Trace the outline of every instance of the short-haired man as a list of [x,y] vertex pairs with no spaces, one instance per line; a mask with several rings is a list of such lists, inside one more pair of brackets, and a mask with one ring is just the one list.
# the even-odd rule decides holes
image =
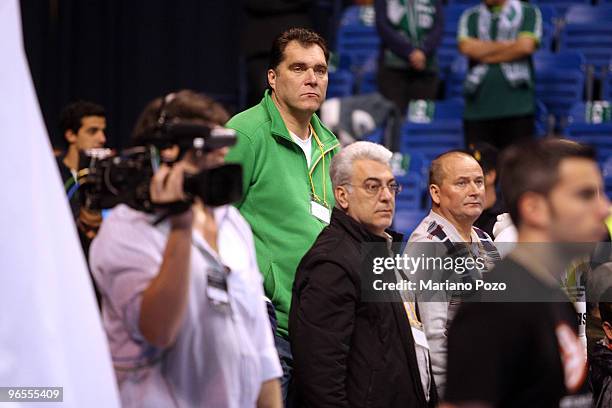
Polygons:
[[288,319],[292,287],[297,265],[323,228],[327,225],[334,202],[329,172],[330,159],[338,150],[339,144],[336,138],[320,121],[315,113],[325,99],[328,81],[327,64],[329,54],[324,39],[309,29],[293,28],[281,34],[273,43],[268,74],[269,89],[259,104],[233,117],[226,125],[238,132],[238,143],[228,154],[227,161],[240,163],[243,169],[244,197],[236,206],[250,224],[254,234],[258,264],[264,277],[265,293],[275,306],[278,325],[276,342],[285,373],[283,389],[286,396],[291,367],[291,353],[288,338]]
[[[457,258],[479,258],[484,261],[479,264],[482,269],[473,271],[478,276],[500,258],[490,236],[473,225],[483,211],[485,192],[485,180],[481,166],[470,154],[459,151],[452,151],[443,154],[432,161],[429,174],[429,191],[432,202],[432,208],[429,214],[424,218],[411,235],[404,254],[411,257],[417,257],[425,253],[431,258],[443,258],[449,256]],[[418,304],[427,338],[429,342],[433,371],[438,389],[442,393],[445,384],[447,331],[459,303],[450,293],[445,296],[433,298],[420,297]],[[440,271],[426,270],[422,269],[416,276],[425,279],[446,280],[445,275],[439,275]],[[454,271],[449,275],[454,277]]]
[[[394,408],[435,406],[436,398],[435,388],[430,372],[429,356],[413,298],[404,298],[392,291],[387,302],[369,302],[364,300],[364,283],[368,279],[362,272],[372,272],[373,259],[379,257],[392,257],[395,244],[402,242],[402,236],[389,230],[395,209],[395,195],[400,189],[390,168],[391,152],[382,146],[367,142],[357,142],[346,147],[334,157],[330,170],[336,201],[329,226],[324,229],[298,266],[290,314],[290,334],[295,366],[294,373],[298,394],[304,407],[385,407]],[[401,278],[397,271],[389,271],[391,280],[396,282]]]
[[517,0],[483,0],[480,4],[466,10],[460,20],[458,32],[459,51],[469,59],[469,68],[464,85],[465,104],[464,119],[464,127],[467,146],[478,141],[485,141],[501,149],[519,140],[534,137],[535,94],[533,65],[530,56],[537,50],[542,34],[542,17],[537,6]]
[[[262,280],[256,265],[252,233],[248,225],[232,205],[212,207],[200,198],[187,202],[183,190],[183,176],[221,165],[228,148],[200,151],[188,150],[181,159],[176,146],[161,153],[166,160],[175,160],[172,166],[163,163],[150,182],[151,202],[167,205],[180,202],[182,206],[161,221],[162,210],[147,212],[121,204],[113,209],[92,245],[90,259],[92,270],[102,294],[103,317],[124,407],[253,407],[280,408],[282,403],[278,378],[282,375],[265,306]],[[164,129],[165,124],[196,124],[213,127],[222,125],[229,115],[211,99],[187,89],[152,101],[141,114],[134,132],[135,141]]]
[[[88,149],[104,147],[106,140],[105,132],[106,128],[105,110],[102,106],[88,101],[76,101],[66,106],[60,116],[60,130],[68,143],[68,147],[65,155],[59,156],[57,162],[64,185],[85,257],[87,258],[91,242],[95,236],[102,221],[100,212],[87,209],[81,206],[78,189],[79,185],[78,176],[80,152]],[[93,286],[99,303],[100,296],[96,286]]]
[[[450,407],[559,407],[561,398],[580,389],[586,374],[586,355],[577,335],[576,311],[565,293],[560,289],[559,278],[572,260],[589,252],[597,241],[605,235],[605,219],[609,212],[609,204],[603,189],[602,178],[592,149],[567,140],[551,139],[511,148],[501,162],[501,188],[511,216],[518,230],[518,247],[483,278],[487,284],[505,284],[505,290],[481,292],[480,302],[464,303],[455,318],[449,334],[448,349],[448,373],[445,399]],[[576,402],[567,401],[569,407]]]
[[[77,173],[79,169],[79,152],[88,149],[105,147],[106,139],[105,133],[106,127],[106,118],[105,111],[103,107],[94,103],[86,101],[76,101],[66,106],[63,110],[60,116],[60,129],[68,144],[68,147],[65,155],[59,158],[58,163],[63,180],[67,188],[67,192],[71,192],[71,187],[78,183],[77,178]],[[78,192],[70,197],[71,209],[76,220],[79,214]]]

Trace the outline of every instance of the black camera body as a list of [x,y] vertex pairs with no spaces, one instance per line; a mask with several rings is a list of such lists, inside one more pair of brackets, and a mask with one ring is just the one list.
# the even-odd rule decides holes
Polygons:
[[81,152],[79,162],[80,172],[83,176],[79,179],[82,205],[86,208],[93,210],[111,208],[120,203],[124,203],[137,210],[151,212],[157,208],[166,208],[171,212],[186,208],[186,204],[198,196],[207,206],[219,206],[238,201],[242,195],[242,177],[241,166],[237,164],[225,164],[214,168],[206,169],[194,175],[185,175],[184,184],[184,192],[189,201],[161,205],[157,205],[151,201],[149,190],[150,181],[160,164],[160,150],[175,146],[179,147],[179,160],[189,149],[198,154],[204,154],[220,148],[233,146],[236,142],[236,134],[234,130],[218,127],[212,128],[207,126],[191,123],[174,123],[165,125],[162,130],[158,129],[140,140],[142,145],[129,148],[118,154],[108,149],[92,149]]

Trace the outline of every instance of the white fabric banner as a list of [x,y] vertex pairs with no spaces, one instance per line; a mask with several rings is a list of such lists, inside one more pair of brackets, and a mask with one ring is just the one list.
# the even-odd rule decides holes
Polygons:
[[[0,161],[1,192],[0,211],[0,387],[63,387],[63,403],[44,403],[45,407],[119,407],[117,388],[105,334],[102,327],[92,285],[40,111],[23,48],[19,0],[0,0],[0,54],[1,58],[0,83],[0,143],[2,154]],[[41,405],[32,402],[14,406]]]

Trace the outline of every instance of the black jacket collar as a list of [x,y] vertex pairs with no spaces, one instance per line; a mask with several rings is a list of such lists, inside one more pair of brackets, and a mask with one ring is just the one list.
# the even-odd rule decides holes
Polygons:
[[[336,225],[340,227],[355,238],[358,242],[386,242],[385,238],[372,233],[361,224],[348,215],[342,210],[334,206],[332,212],[330,225]],[[403,235],[389,229],[385,230],[391,237],[394,243],[401,243],[403,239]]]

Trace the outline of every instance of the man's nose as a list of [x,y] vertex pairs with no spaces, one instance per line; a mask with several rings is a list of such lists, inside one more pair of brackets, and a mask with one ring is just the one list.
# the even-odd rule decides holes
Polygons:
[[104,131],[99,131],[98,134],[98,139],[99,141],[103,146],[106,142],[106,136]]
[[316,73],[315,73],[313,68],[309,68],[306,72],[306,79],[307,83],[312,84],[316,84],[317,80],[317,78]]
[[394,196],[393,192],[391,190],[388,186],[383,185],[382,187],[381,185],[381,191],[379,197],[380,201],[389,201],[393,200]]
[[470,182],[469,185],[468,194],[473,195],[477,195],[481,194],[482,190],[481,189],[476,183],[477,182]]

